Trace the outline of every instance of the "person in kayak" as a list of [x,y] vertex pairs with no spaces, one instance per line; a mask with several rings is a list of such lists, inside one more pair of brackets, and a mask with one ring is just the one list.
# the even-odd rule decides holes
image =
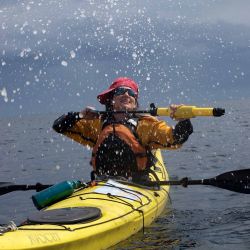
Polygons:
[[[175,127],[171,127],[164,121],[159,120],[155,117],[148,115],[136,115],[129,113],[115,113],[111,111],[130,111],[138,109],[138,97],[139,91],[137,83],[131,79],[126,77],[121,77],[114,80],[110,87],[97,96],[100,103],[105,105],[107,113],[101,116],[95,109],[88,107],[79,112],[70,112],[56,119],[53,125],[53,129],[57,132],[69,137],[79,143],[92,148],[92,153],[91,164],[96,175],[99,176],[112,176],[130,178],[137,180],[148,175],[150,167],[154,164],[154,158],[151,150],[160,149],[177,149],[184,143],[193,132],[193,128],[189,119],[182,120],[178,120]],[[174,119],[178,105],[170,105],[172,119]]]

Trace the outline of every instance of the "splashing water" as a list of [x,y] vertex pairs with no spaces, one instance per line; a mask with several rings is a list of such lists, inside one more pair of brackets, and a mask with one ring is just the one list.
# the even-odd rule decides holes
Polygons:
[[9,102],[8,101],[7,91],[5,87],[1,90],[0,89],[0,94],[4,99],[5,102]]

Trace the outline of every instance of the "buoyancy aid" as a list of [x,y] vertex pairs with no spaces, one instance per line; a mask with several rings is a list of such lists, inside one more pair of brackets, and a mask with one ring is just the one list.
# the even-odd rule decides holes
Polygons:
[[131,122],[126,124],[120,123],[115,123],[113,122],[108,124],[104,124],[103,128],[94,147],[93,148],[91,161],[94,171],[101,175],[105,174],[108,175],[115,175],[127,177],[131,176],[133,172],[137,172],[146,169],[148,162],[148,157],[147,150],[140,142],[135,132],[136,128],[135,124],[131,125]]

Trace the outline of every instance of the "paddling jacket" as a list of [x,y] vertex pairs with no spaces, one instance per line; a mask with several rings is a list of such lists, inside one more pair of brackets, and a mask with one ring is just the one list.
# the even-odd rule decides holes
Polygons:
[[[179,121],[174,128],[170,127],[167,123],[151,116],[142,116],[137,119],[137,121],[131,119],[124,123],[119,123],[112,121],[103,122],[101,118],[89,120],[89,119],[80,118],[78,112],[69,112],[69,113],[58,118],[53,125],[53,129],[57,132],[69,137],[81,144],[93,148],[91,162],[94,170],[99,174],[117,175],[127,177],[133,172],[145,170],[152,162],[150,158],[151,154],[151,150],[158,149],[177,149],[186,141],[193,130],[190,120]],[[127,169],[129,164],[129,170]]]

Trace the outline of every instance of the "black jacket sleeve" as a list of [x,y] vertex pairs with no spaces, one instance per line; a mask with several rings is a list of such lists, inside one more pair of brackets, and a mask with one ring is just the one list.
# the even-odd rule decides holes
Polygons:
[[69,131],[75,124],[75,123],[81,119],[79,116],[79,112],[70,112],[67,114],[65,114],[61,116],[57,119],[54,122],[52,127],[55,131],[59,133],[63,133]]
[[189,119],[181,121],[179,121],[176,125],[173,132],[173,135],[175,142],[173,143],[178,144],[182,144],[187,141],[189,137],[193,132],[193,127]]

